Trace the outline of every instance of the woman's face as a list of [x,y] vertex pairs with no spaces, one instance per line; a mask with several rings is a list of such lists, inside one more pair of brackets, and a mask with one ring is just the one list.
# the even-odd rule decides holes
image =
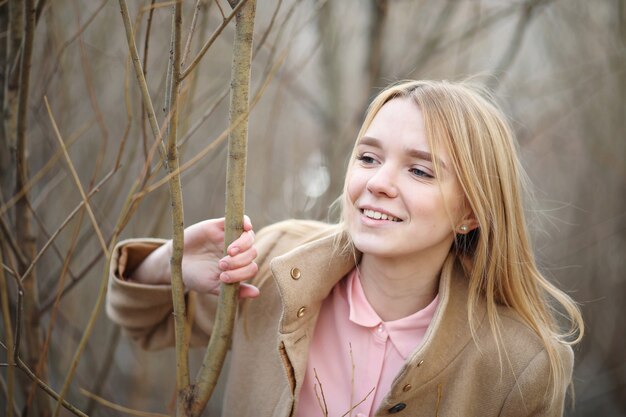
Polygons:
[[[406,98],[396,98],[388,102],[379,110],[365,134],[358,140],[355,157],[351,162],[347,176],[347,204],[344,214],[349,233],[357,249],[365,254],[387,258],[419,260],[442,259],[449,250],[454,238],[454,229],[462,224],[466,213],[463,194],[457,179],[451,170],[448,154],[432,155],[426,135],[422,113],[415,102]],[[441,177],[436,180],[433,162],[434,157],[440,160]]]

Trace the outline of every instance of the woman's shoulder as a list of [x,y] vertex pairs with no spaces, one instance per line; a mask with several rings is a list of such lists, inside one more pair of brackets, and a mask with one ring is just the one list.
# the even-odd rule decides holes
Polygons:
[[[500,322],[500,334],[502,342],[502,355],[512,368],[513,373],[518,375],[533,368],[535,372],[550,374],[550,367],[549,352],[558,355],[563,366],[565,372],[572,372],[574,356],[571,346],[555,337],[544,340],[521,316],[518,312],[509,307],[499,306],[498,311]],[[497,352],[498,347],[494,343],[493,350]]]
[[320,221],[289,219],[266,226],[259,231],[256,236],[256,241],[257,245],[262,245],[268,243],[279,243],[292,246],[305,243],[330,235],[339,231],[339,225],[326,223]]
[[549,337],[545,340],[523,320],[519,313],[510,308],[501,307],[499,313],[501,324],[501,333],[503,346],[501,359],[503,370],[509,369],[512,375],[511,388],[504,402],[501,416],[519,415],[519,410],[527,410],[526,415],[561,416],[563,412],[564,400],[567,389],[572,377],[574,361],[574,354],[571,345],[555,337]]
[[258,232],[258,236],[274,233],[278,233],[287,236],[296,238],[310,236],[308,235],[337,230],[338,225],[314,220],[288,219],[265,226]]
[[255,245],[259,254],[257,261],[262,263],[267,256],[270,259],[278,255],[285,253],[298,246],[336,233],[341,230],[339,225],[310,220],[301,220],[291,219],[272,224],[263,228],[256,234]]

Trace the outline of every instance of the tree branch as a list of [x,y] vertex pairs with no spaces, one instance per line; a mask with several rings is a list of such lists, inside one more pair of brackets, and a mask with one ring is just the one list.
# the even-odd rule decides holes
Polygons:
[[[249,104],[249,91],[255,11],[256,5],[255,0],[250,0],[236,13],[236,31],[233,52],[231,87],[230,119],[232,132],[229,138],[227,169],[225,237],[224,252],[233,241],[240,236],[243,231],[244,201],[248,126]],[[239,284],[221,284],[218,308],[214,326],[201,368],[196,379],[196,397],[192,405],[193,415],[198,416],[202,413],[212,393],[222,368],[225,357],[231,342],[238,299]]]

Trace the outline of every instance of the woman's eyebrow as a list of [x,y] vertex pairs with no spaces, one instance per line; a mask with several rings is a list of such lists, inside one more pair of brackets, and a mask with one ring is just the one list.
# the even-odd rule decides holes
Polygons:
[[382,142],[379,140],[375,138],[367,136],[364,136],[359,139],[358,144],[359,145],[371,146],[373,147],[382,148]]
[[439,165],[442,169],[447,170],[445,163],[439,158],[435,157],[432,153],[426,151],[409,148],[405,150],[410,157],[427,161],[435,163]]
[[[413,158],[424,160],[430,162],[436,162],[442,169],[447,170],[445,163],[441,159],[436,157],[430,152],[411,148],[406,148],[405,153],[409,156]],[[383,147],[382,143],[379,139],[372,137],[364,136],[359,140],[358,145],[370,146],[382,149]]]

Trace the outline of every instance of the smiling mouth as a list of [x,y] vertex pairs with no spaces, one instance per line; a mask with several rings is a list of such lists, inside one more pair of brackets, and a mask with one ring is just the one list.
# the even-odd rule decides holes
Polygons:
[[362,209],[361,211],[366,217],[377,220],[387,220],[395,222],[400,222],[401,220],[400,219],[384,213],[379,212],[374,210],[366,209]]

